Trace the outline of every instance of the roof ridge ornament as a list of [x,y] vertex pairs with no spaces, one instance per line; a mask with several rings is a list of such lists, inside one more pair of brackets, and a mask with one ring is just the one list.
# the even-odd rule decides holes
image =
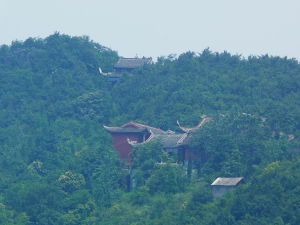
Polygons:
[[177,141],[177,145],[178,145],[182,144],[187,137],[188,135],[188,133],[184,133],[181,138]]
[[100,75],[106,76],[110,76],[113,74],[110,72],[106,73],[102,71],[101,67],[98,68]]
[[185,127],[180,125],[179,121],[177,119],[177,123],[180,129],[186,133],[188,133],[195,130],[200,128],[201,127],[206,123],[212,119],[206,115],[202,115],[201,117],[202,119],[196,126],[192,127],[188,128],[190,127]]

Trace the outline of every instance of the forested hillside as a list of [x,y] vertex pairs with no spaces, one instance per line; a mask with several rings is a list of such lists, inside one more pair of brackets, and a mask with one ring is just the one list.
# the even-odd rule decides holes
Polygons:
[[294,132],[299,129],[299,91],[300,83],[299,76],[300,70],[298,61],[284,58],[264,56],[243,59],[239,56],[226,53],[213,53],[206,49],[200,54],[188,52],[181,55],[177,58],[160,58],[156,64],[138,71],[136,76],[131,77],[115,88],[113,95],[121,109],[129,118],[140,118],[145,121],[150,121],[156,125],[165,128],[174,127],[177,118],[188,124],[194,124],[198,122],[199,116],[203,114],[214,115],[227,112],[241,112],[266,117],[269,125],[276,131],[283,130],[287,132]]
[[[214,53],[206,49],[200,53],[187,52],[177,57],[160,58],[155,62],[122,77],[119,83],[113,84],[98,73],[98,66],[109,72],[119,57],[117,52],[93,42],[87,37],[73,37],[56,33],[44,39],[30,39],[0,46],[0,223],[40,225],[53,224],[119,224],[162,224],[299,224],[300,218],[299,178],[300,94],[300,64],[296,60],[265,55],[245,58],[227,53]],[[103,130],[103,125],[120,125],[131,120],[142,122],[154,126],[178,131],[176,120],[187,126],[195,125],[204,113],[214,119],[199,130],[192,140],[192,149],[200,149],[206,153],[205,159],[195,159],[189,169],[178,163],[176,157],[165,154],[160,143],[151,143],[134,149],[133,164],[137,186],[133,192],[127,192],[126,181],[128,173],[126,163],[121,161],[111,144],[111,137]],[[244,176],[247,183],[219,199],[213,200],[209,184],[218,176]]]

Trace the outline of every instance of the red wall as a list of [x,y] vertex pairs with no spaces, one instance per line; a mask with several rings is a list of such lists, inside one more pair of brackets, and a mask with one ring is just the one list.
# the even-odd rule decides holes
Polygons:
[[[132,151],[132,146],[128,143],[127,139],[129,138],[132,141],[142,142],[142,134],[136,133],[114,133],[112,134],[113,140],[113,144],[114,148],[118,151],[119,154],[121,159],[129,163],[133,162],[132,161],[131,153]],[[192,155],[192,160],[197,160],[200,156],[203,160],[207,160],[207,155],[206,157],[203,151],[192,151],[194,152]],[[192,149],[187,148],[186,150],[185,148],[185,157],[184,155],[185,160],[189,160]],[[199,152],[196,155],[195,152]]]
[[140,135],[138,134],[123,133],[121,134],[112,134],[113,140],[113,145],[114,147],[118,152],[122,160],[123,159],[125,161],[130,163],[132,160],[132,159],[130,154],[132,150],[132,146],[128,144],[127,138],[128,138],[133,141],[137,141],[140,142],[141,140]]
[[191,152],[193,152],[191,156],[192,156],[192,160],[197,160],[195,159],[203,158],[201,159],[205,161],[207,160],[207,156],[205,155],[204,151],[201,150],[193,151],[193,149],[188,148],[186,149],[185,150],[185,160],[189,160]]

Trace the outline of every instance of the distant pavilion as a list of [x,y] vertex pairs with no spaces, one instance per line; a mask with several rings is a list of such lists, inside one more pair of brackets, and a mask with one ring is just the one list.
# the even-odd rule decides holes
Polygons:
[[150,58],[120,58],[116,64],[114,66],[114,70],[115,71],[106,73],[101,70],[103,69],[99,68],[99,70],[100,74],[106,77],[111,81],[115,82],[119,81],[119,80],[124,74],[128,73],[132,73],[134,69],[136,69],[142,67],[147,64],[151,64],[152,63],[152,59]]

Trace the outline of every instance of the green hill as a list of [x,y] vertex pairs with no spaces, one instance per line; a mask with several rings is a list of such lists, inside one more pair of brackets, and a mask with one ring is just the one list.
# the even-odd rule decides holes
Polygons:
[[[207,49],[200,53],[188,52],[176,57],[159,58],[154,64],[146,65],[122,77],[120,82],[113,85],[98,73],[98,66],[109,72],[119,57],[116,52],[92,41],[87,37],[73,37],[56,33],[44,39],[31,38],[0,47],[0,224],[125,224],[299,224],[297,186],[300,117],[300,65],[297,60],[270,56],[264,56],[244,58],[224,52],[215,54]],[[163,152],[159,143],[151,143],[136,150],[140,153],[135,155],[137,188],[132,192],[126,192],[127,171],[111,144],[111,137],[103,130],[102,125],[118,125],[133,120],[166,129],[177,130],[176,120],[187,126],[195,125],[204,113],[214,119],[201,129],[193,139],[192,147],[206,151],[207,160],[194,160],[187,177],[185,166],[173,164],[176,160]],[[212,200],[209,185],[217,176],[245,176],[246,184],[218,200]],[[156,164],[163,158],[165,164]]]
[[113,89],[113,95],[119,106],[121,111],[131,118],[137,118],[164,128],[173,128],[177,119],[188,124],[196,124],[201,114],[216,115],[227,112],[244,112],[268,118],[268,123],[276,130],[286,130],[286,132],[294,132],[299,130],[299,91],[300,83],[299,79],[300,69],[299,64],[296,60],[269,56],[251,57],[244,59],[239,56],[226,53],[214,53],[206,49],[200,54],[188,52],[181,55],[177,58],[161,58],[153,65],[136,72],[136,76],[129,77]]

